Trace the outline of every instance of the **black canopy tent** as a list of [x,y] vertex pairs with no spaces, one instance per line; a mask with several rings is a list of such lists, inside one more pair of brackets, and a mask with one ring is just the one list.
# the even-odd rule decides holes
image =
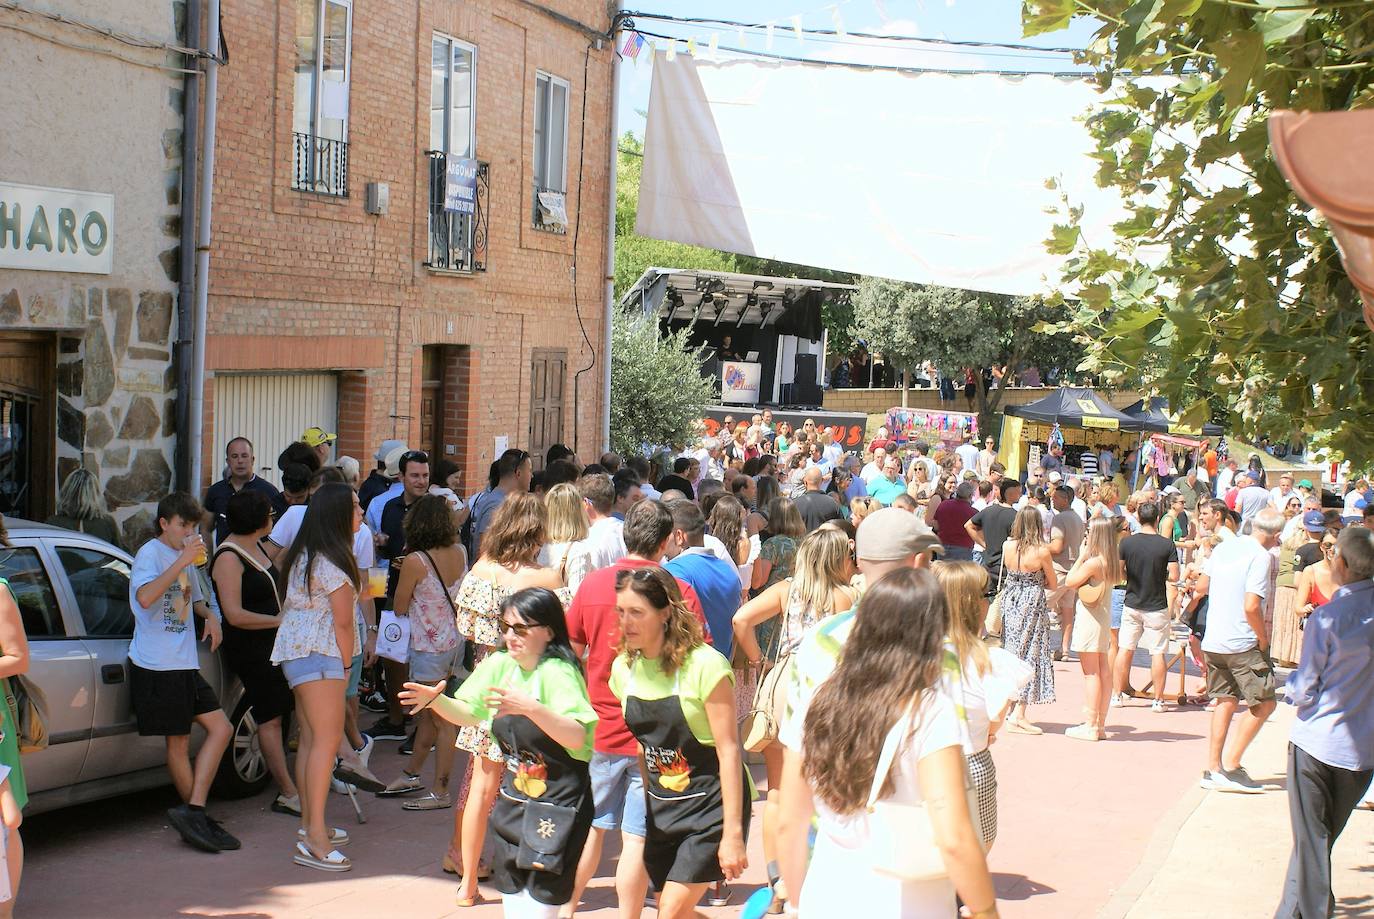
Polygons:
[[1142,421],[1116,409],[1091,389],[1068,387],[1062,388],[1032,403],[1009,406],[1005,409],[1005,414],[1036,422],[1051,424],[1057,423],[1062,427],[1084,428],[1138,432],[1145,429]]
[[1148,400],[1142,399],[1121,410],[1125,414],[1137,419],[1144,425],[1144,430],[1149,432],[1173,434],[1195,437],[1221,437],[1225,430],[1219,425],[1205,422],[1200,428],[1190,425],[1180,424],[1176,415],[1170,412],[1167,400],[1162,397],[1154,397]]

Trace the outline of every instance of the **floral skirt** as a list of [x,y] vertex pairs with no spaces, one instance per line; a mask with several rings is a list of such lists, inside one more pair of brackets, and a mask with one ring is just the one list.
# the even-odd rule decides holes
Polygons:
[[[491,736],[487,726],[483,725],[463,726],[459,728],[456,747],[475,756],[483,756],[493,762],[499,763],[504,762],[505,758],[498,743]],[[497,649],[486,645],[478,645],[474,655],[474,664],[479,663]]]
[[1276,592],[1272,618],[1271,645],[1270,653],[1273,661],[1291,665],[1300,662],[1301,658],[1303,635],[1301,628],[1301,620],[1297,613],[1297,592],[1296,587],[1278,586]]

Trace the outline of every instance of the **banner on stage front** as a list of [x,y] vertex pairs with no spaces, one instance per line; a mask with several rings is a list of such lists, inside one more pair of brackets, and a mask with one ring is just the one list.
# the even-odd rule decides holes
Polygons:
[[754,362],[723,361],[721,365],[721,397],[723,402],[732,403],[756,403],[759,399],[761,375],[761,364]]

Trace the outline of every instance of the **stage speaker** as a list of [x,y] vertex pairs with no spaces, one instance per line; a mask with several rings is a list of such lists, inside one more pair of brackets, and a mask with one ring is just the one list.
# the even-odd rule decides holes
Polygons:
[[822,398],[820,385],[816,382],[817,376],[817,354],[801,353],[796,355],[795,362],[794,382],[791,401],[798,404],[813,405],[820,405]]

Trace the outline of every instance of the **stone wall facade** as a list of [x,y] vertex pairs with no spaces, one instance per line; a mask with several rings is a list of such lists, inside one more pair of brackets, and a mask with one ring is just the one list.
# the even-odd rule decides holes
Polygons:
[[[183,58],[164,49],[137,48],[82,28],[7,8],[0,20],[52,38],[52,42],[14,29],[0,29],[0,83],[26,89],[0,95],[0,181],[113,194],[113,269],[108,275],[0,268],[0,339],[19,332],[51,335],[55,360],[53,389],[42,410],[55,413],[52,488],[34,507],[51,511],[57,486],[79,465],[95,471],[131,548],[149,532],[154,504],[171,488],[175,385],[170,356],[175,329],[183,79],[168,68],[183,66]],[[49,10],[98,28],[112,29],[153,43],[178,44],[184,4],[170,0],[68,0],[43,4]]]

